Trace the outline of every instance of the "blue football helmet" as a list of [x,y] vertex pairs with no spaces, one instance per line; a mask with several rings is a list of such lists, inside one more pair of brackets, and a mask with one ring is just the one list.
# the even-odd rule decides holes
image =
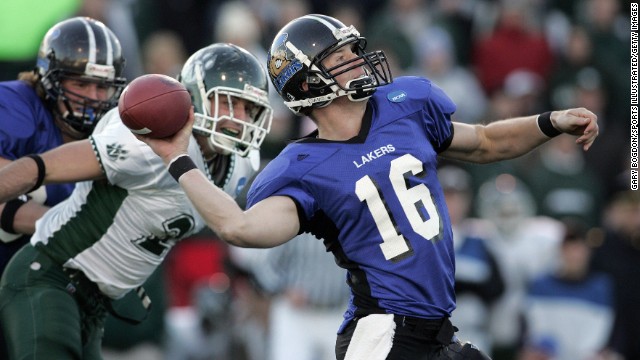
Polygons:
[[[99,21],[86,17],[75,17],[58,23],[48,30],[39,49],[36,68],[50,108],[75,130],[79,133],[79,137],[88,136],[101,118],[107,111],[116,106],[120,94],[126,83],[126,79],[122,77],[125,62],[119,41],[112,31]],[[107,92],[108,96],[106,100],[91,99],[71,92],[63,87],[61,82],[66,79],[74,79],[85,82],[95,83]],[[65,110],[60,110],[58,104],[59,100],[64,104]],[[70,93],[76,100],[71,100]]]
[[[334,99],[341,96],[346,96],[353,101],[363,101],[370,97],[377,87],[392,83],[392,77],[387,59],[383,51],[365,52],[366,41],[352,25],[348,27],[338,20],[329,16],[313,14],[300,17],[293,20],[283,27],[274,39],[268,54],[268,70],[273,85],[284,100],[285,105],[296,114],[308,114],[312,108],[326,106]],[[343,46],[351,46],[353,51],[357,56],[337,66],[328,69],[321,64],[324,59]],[[364,67],[366,76],[352,80],[342,87],[334,77],[358,67]],[[307,83],[308,89],[303,89],[303,83]]]

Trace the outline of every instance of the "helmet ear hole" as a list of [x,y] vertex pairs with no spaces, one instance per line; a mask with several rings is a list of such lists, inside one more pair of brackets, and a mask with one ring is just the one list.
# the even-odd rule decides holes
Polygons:
[[313,75],[309,75],[306,77],[306,81],[307,83],[315,85],[316,84],[320,84],[321,82],[320,78],[316,75],[315,74]]

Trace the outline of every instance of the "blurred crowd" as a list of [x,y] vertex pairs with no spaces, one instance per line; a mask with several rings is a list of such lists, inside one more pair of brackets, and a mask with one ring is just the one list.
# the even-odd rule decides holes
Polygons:
[[[393,76],[410,75],[425,76],[442,88],[458,105],[454,120],[470,123],[582,106],[597,114],[601,133],[591,149],[586,153],[568,137],[560,136],[525,157],[492,165],[473,166],[462,163],[442,163],[441,176],[452,218],[457,256],[458,308],[452,317],[460,338],[474,342],[498,360],[567,359],[640,359],[640,217],[640,193],[629,190],[630,48],[629,2],[622,0],[243,0],[43,0],[36,15],[33,2],[7,1],[0,3],[0,80],[14,80],[18,71],[31,69],[43,32],[57,21],[76,15],[86,15],[105,22],[121,40],[126,60],[126,77],[130,80],[147,72],[176,76],[188,55],[212,42],[230,42],[248,49],[266,64],[266,52],[276,31],[293,18],[309,13],[325,13],[355,26],[368,40],[368,48],[383,49],[391,61]],[[272,250],[244,250],[231,248],[216,240],[214,233],[206,232],[177,244],[167,261],[145,285],[156,306],[150,319],[136,328],[110,318],[105,337],[106,359],[204,359],[289,360],[286,349],[295,347],[298,360],[331,360],[336,331],[349,296],[344,277],[317,239],[304,237]],[[286,140],[305,134],[314,126],[307,118],[295,118],[273,90],[274,123],[261,152],[265,163],[284,147]]]

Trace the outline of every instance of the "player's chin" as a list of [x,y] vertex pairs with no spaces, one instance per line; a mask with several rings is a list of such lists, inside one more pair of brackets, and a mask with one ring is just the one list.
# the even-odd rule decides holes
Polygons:
[[220,147],[218,146],[214,146],[214,150],[216,154],[223,155],[230,155],[231,153],[231,151],[225,148]]

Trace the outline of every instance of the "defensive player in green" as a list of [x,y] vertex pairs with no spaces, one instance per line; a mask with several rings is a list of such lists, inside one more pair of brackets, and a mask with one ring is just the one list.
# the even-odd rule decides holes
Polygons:
[[[15,255],[9,264],[0,283],[0,323],[5,331],[11,359],[100,359],[101,340],[107,311],[119,316],[110,305],[111,299],[117,299],[140,286],[162,261],[175,242],[202,229],[204,223],[176,181],[166,170],[162,160],[145,144],[139,141],[121,122],[116,108],[105,115],[89,139],[70,143],[39,155],[31,155],[15,161],[0,171],[0,203],[47,183],[79,182],[70,198],[49,210],[38,222],[31,242]],[[200,170],[208,174],[209,180],[235,198],[259,166],[259,147],[270,127],[273,112],[267,101],[267,76],[259,61],[244,49],[228,44],[214,44],[200,50],[191,56],[182,69],[180,80],[191,93],[195,111],[196,124],[187,151]],[[148,299],[138,290],[144,306]]]

